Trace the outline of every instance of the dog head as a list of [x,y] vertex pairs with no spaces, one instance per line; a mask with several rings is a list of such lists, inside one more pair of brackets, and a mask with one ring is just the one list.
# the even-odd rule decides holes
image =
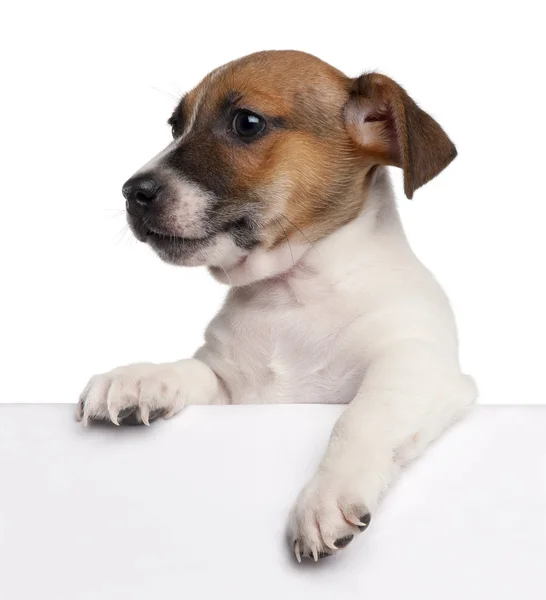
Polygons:
[[266,252],[286,240],[302,236],[312,243],[357,217],[364,203],[376,165],[394,165],[403,168],[405,193],[410,199],[414,191],[442,171],[456,155],[456,149],[439,125],[413,101],[399,85],[383,75],[372,73],[352,79],[315,57],[297,51],[270,51],[253,54],[216,69],[179,102],[168,122],[172,129],[173,141],[123,185],[128,221],[137,238],[149,244],[163,260],[176,264],[232,268],[258,248]]

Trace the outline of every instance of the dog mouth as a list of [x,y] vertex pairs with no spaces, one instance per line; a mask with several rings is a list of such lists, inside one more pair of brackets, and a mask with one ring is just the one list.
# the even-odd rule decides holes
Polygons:
[[176,264],[180,265],[189,264],[204,264],[205,254],[210,247],[214,244],[215,234],[199,237],[186,237],[153,230],[146,228],[142,233],[140,239],[148,245],[154,250],[162,260],[170,264]]
[[[170,232],[168,228],[158,227],[153,223],[147,223],[145,219],[136,218],[128,211],[128,222],[131,229],[136,238],[150,247],[165,262],[177,265],[206,265],[212,260],[220,260],[219,253],[228,252],[228,257],[233,253],[247,253],[259,243],[251,223],[244,219],[234,220],[222,225],[209,223],[200,235],[189,237]],[[229,235],[230,242],[224,239],[218,241],[219,237]],[[230,249],[232,245],[237,249]]]
[[206,233],[206,235],[189,237],[183,236],[163,230],[156,229],[147,224],[131,222],[133,231],[139,240],[143,242],[148,243],[153,247],[162,249],[177,247],[182,251],[190,252],[201,248],[209,244],[219,234],[226,233],[230,235],[238,246],[248,250],[255,246],[258,242],[252,227],[246,218],[242,218],[227,223]]
[[189,250],[192,246],[197,247],[210,241],[215,235],[209,235],[201,237],[185,237],[167,233],[161,232],[146,228],[143,234],[144,240],[153,244],[174,244],[178,245],[180,244],[187,245]]

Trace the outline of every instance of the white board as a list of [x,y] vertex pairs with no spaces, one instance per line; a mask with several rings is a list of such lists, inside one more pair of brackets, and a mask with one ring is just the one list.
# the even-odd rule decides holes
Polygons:
[[406,470],[373,517],[371,527],[338,556],[298,566],[284,541],[286,516],[300,488],[314,472],[341,406],[307,406],[191,407],[171,421],[155,422],[150,428],[83,427],[74,421],[72,405],[0,405],[0,599],[5,600],[155,600],[215,598],[265,600],[297,599],[450,600],[544,600],[546,596],[546,407],[481,407],[431,447],[424,457]]

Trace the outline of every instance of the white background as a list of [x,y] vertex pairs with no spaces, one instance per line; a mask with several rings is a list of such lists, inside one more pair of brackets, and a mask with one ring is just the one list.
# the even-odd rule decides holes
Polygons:
[[190,356],[201,343],[203,331],[226,292],[202,270],[168,267],[125,232],[120,186],[135,170],[169,141],[168,117],[178,97],[214,67],[255,50],[293,48],[314,53],[352,76],[373,68],[394,77],[443,126],[458,146],[459,157],[443,174],[417,193],[412,203],[403,198],[400,172],[393,173],[405,227],[415,250],[445,286],[458,316],[463,367],[478,379],[483,403],[537,403],[545,400],[543,371],[546,297],[544,282],[546,203],[543,177],[545,152],[543,19],[538,16],[539,2],[362,2],[198,2],[130,1],[60,2],[6,2],[0,15],[0,89],[1,215],[1,402],[74,402],[90,375],[124,363],[143,360],[164,361]]

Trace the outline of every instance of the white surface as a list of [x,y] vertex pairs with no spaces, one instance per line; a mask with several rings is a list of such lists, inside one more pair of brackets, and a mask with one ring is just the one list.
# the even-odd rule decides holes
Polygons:
[[297,565],[284,543],[284,520],[297,492],[316,466],[340,407],[330,406],[191,407],[172,421],[154,423],[151,428],[83,427],[73,422],[73,407],[58,405],[0,406],[0,597],[4,600],[127,600],[197,598],[236,598],[240,600],[317,599],[440,600],[538,600],[546,597],[546,407],[483,407],[461,422],[404,473],[373,518],[370,528],[337,557]]
[[387,5],[351,0],[312,3],[289,0],[220,2],[102,0],[86,3],[65,0],[2,2],[0,48],[3,59],[0,75],[0,152],[2,201],[0,343],[2,359],[2,402],[74,402],[90,376],[129,362],[174,360],[192,356],[225,291],[202,269],[175,269],[161,263],[149,249],[120,233],[124,223],[121,184],[167,143],[171,130],[165,123],[180,93],[191,89],[210,69],[254,50],[290,47],[314,53],[353,76],[375,68],[398,80],[425,110],[431,113],[455,141],[460,155],[448,169],[407,202],[401,192],[401,173],[393,171],[403,220],[413,247],[447,290],[459,321],[463,368],[477,379],[484,403],[544,403],[543,340],[546,334],[546,287],[543,282],[545,249],[544,147],[546,120],[540,117],[540,105],[546,93],[543,2],[522,0],[517,3],[421,0],[391,0]]

